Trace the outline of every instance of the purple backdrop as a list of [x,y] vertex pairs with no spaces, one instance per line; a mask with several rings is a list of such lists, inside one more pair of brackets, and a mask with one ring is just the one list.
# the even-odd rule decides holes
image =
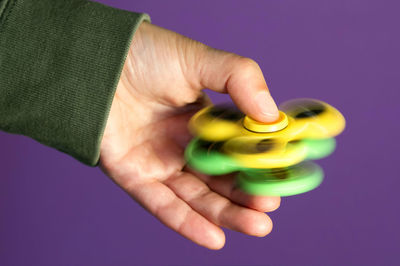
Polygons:
[[[338,139],[338,148],[332,156],[319,162],[326,170],[326,179],[318,189],[306,194],[282,199],[281,209],[271,214],[274,224],[274,231],[265,238],[248,237],[235,232],[227,231],[227,245],[220,251],[210,251],[195,245],[165,227],[134,202],[97,169],[87,167],[67,156],[24,137],[0,133],[0,265],[158,265],[162,264],[289,265],[399,265],[400,218],[397,194],[400,186],[399,161],[399,81],[400,61],[399,6],[396,2],[374,1],[192,1],[104,0],[100,2],[124,9],[149,13],[154,23],[191,37],[214,47],[231,51],[255,59],[263,70],[271,90],[277,102],[298,97],[312,97],[327,101],[343,112],[348,122],[346,130]],[[214,101],[225,101],[227,97],[211,94]]]

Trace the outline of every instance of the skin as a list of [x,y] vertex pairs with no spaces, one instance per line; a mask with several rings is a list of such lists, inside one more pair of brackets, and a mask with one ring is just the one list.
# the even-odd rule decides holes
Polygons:
[[195,243],[210,249],[221,249],[225,243],[224,227],[250,235],[262,237],[268,234],[272,229],[272,222],[265,212],[271,212],[280,206],[280,197],[259,197],[248,195],[236,188],[233,175],[213,177],[197,173],[186,167],[183,155],[185,146],[191,137],[187,129],[187,122],[192,115],[210,102],[201,89],[208,88],[221,93],[228,93],[239,108],[254,119],[264,122],[271,122],[277,119],[278,113],[276,105],[270,95],[262,73],[258,65],[253,60],[230,53],[214,49],[171,31],[143,22],[135,34],[114,98],[102,141],[100,164],[103,171],[119,186],[135,200],[164,224]]

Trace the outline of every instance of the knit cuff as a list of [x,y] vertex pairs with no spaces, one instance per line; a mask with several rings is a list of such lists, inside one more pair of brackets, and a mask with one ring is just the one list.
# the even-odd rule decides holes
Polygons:
[[120,76],[134,33],[142,21],[151,19],[145,14],[135,13],[108,7],[98,3],[81,0],[6,0],[0,1],[0,8],[3,7],[3,11],[0,15],[0,129],[12,133],[27,135],[46,145],[67,153],[84,163],[90,165],[96,165],[99,159],[101,141],[114,95]]

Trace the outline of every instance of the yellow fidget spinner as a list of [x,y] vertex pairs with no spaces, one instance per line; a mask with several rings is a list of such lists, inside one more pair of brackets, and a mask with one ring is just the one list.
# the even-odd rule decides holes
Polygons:
[[299,141],[304,139],[317,140],[324,140],[332,138],[342,132],[345,126],[345,119],[339,111],[327,103],[312,99],[296,99],[280,105],[280,115],[278,121],[271,123],[260,123],[246,116],[233,106],[212,106],[204,108],[193,116],[189,123],[189,127],[192,133],[203,141],[218,143],[220,152],[230,157],[242,167],[247,168],[279,168],[291,166],[305,160],[309,154],[314,151],[307,145],[299,145]]

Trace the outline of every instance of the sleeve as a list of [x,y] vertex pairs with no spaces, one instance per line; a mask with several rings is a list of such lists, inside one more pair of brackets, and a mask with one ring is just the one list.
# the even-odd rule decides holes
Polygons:
[[113,97],[134,32],[143,20],[151,20],[146,14],[134,13],[105,6],[99,3],[82,0],[0,0],[0,129],[6,132],[25,135],[47,145],[69,154],[84,163],[93,166],[97,164],[100,156],[100,145]]

